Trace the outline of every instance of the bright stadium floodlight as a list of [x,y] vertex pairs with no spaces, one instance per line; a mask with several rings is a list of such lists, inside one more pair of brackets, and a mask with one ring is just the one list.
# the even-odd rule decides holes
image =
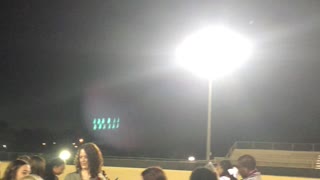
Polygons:
[[226,75],[227,74],[238,68],[247,61],[252,53],[252,45],[250,41],[241,35],[223,26],[211,26],[200,30],[185,39],[177,49],[176,52],[176,59],[178,64],[196,74],[200,76],[208,79],[213,80]]
[[194,156],[190,156],[189,158],[188,156],[188,161],[195,161],[195,157]]
[[188,37],[180,44],[176,50],[176,58],[177,64],[192,72],[192,73],[208,79],[209,88],[208,95],[208,109],[207,132],[206,155],[206,160],[210,162],[211,152],[211,131],[212,97],[212,84],[213,80],[220,78],[230,73],[244,64],[250,57],[252,53],[253,47],[250,41],[240,34],[229,29],[223,26],[210,26],[196,32]]
[[71,154],[68,150],[64,150],[60,152],[59,157],[61,159],[65,161],[69,159],[71,156]]

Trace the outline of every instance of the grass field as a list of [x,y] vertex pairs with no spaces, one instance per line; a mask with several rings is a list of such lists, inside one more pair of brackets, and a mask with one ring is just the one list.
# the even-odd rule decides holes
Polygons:
[[[102,168],[105,170],[108,176],[111,180],[114,180],[115,178],[119,178],[119,180],[141,180],[141,176],[140,175],[143,170],[142,168],[133,168],[107,167]],[[188,180],[191,173],[190,171],[185,171],[169,170],[165,170],[166,173],[169,180]],[[262,180],[317,180],[314,178],[302,178],[288,177],[268,176],[263,176]],[[75,171],[75,170],[74,166],[67,165],[65,172],[58,179],[63,180],[66,174],[70,173]],[[8,163],[6,162],[2,162],[4,163],[0,163],[0,171],[1,177],[2,177],[6,167],[7,167]]]

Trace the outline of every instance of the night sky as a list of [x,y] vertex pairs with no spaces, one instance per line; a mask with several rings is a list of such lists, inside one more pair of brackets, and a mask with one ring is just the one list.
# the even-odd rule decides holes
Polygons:
[[1,35],[0,66],[0,120],[8,121],[10,126],[16,128],[46,128],[54,132],[71,129],[86,128],[92,117],[101,116],[107,112],[121,117],[127,142],[131,142],[130,148],[156,147],[163,146],[173,151],[180,146],[190,148],[190,153],[204,151],[207,109],[207,81],[191,74],[174,63],[174,53],[177,46],[187,35],[198,29],[211,24],[222,23],[250,38],[254,45],[254,53],[250,61],[232,74],[214,82],[213,97],[213,146],[216,154],[224,155],[228,147],[236,140],[292,142],[320,142],[320,58],[320,0],[288,0],[266,1],[261,0],[187,1],[124,0],[96,1],[11,1],[1,1],[0,30]]

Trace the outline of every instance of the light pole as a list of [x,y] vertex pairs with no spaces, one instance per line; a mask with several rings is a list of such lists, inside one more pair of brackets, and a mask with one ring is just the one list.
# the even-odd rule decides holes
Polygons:
[[179,65],[189,70],[193,73],[205,78],[208,79],[208,109],[207,130],[206,153],[206,160],[210,161],[211,153],[211,138],[212,116],[212,90],[213,80],[220,78],[230,73],[241,66],[244,62],[248,60],[252,52],[252,46],[250,41],[241,35],[223,26],[210,26],[196,32],[185,39],[178,47],[176,51],[176,60]]
[[212,119],[212,85],[213,83],[211,79],[209,79],[208,82],[208,105],[207,128],[207,134],[206,151],[206,160],[209,161],[211,156],[211,135]]

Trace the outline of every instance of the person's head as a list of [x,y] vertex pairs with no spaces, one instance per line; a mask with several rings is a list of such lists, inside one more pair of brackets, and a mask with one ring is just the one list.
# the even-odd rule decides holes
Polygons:
[[216,171],[217,173],[220,177],[223,176],[228,176],[230,175],[228,171],[230,169],[232,169],[232,165],[230,161],[226,160],[222,160],[224,161],[219,162],[216,167]]
[[37,175],[41,177],[44,177],[45,172],[45,168],[46,164],[44,159],[42,157],[34,155],[35,156],[31,156],[31,173]]
[[46,176],[52,176],[59,175],[63,174],[65,167],[65,163],[62,159],[58,158],[56,158],[52,160],[48,163],[47,162],[46,169]]
[[143,178],[143,180],[167,180],[166,176],[163,170],[159,167],[150,167],[146,169],[141,173],[141,174]]
[[88,170],[92,178],[93,178],[97,177],[100,172],[103,165],[103,159],[102,154],[100,150],[96,144],[92,143],[88,143],[84,144],[80,147],[78,152],[76,156],[75,162],[77,170],[78,171],[84,170]]
[[200,168],[195,169],[192,173],[190,177],[190,180],[218,180],[218,178],[216,174],[216,173],[211,170],[208,170],[210,169],[204,167],[200,167]]
[[43,178],[37,175],[31,174],[29,175],[28,175],[22,178],[22,180],[43,180]]
[[18,159],[11,162],[8,166],[5,172],[3,180],[20,180],[25,176],[29,175],[31,171],[30,165],[26,161]]
[[31,163],[31,159],[30,156],[26,155],[21,155],[23,156],[19,156],[17,159],[23,160],[29,163],[30,164]]
[[250,173],[251,172],[256,169],[256,161],[254,157],[250,155],[244,155],[240,157],[239,156],[238,163],[239,174],[244,178],[248,177]]

